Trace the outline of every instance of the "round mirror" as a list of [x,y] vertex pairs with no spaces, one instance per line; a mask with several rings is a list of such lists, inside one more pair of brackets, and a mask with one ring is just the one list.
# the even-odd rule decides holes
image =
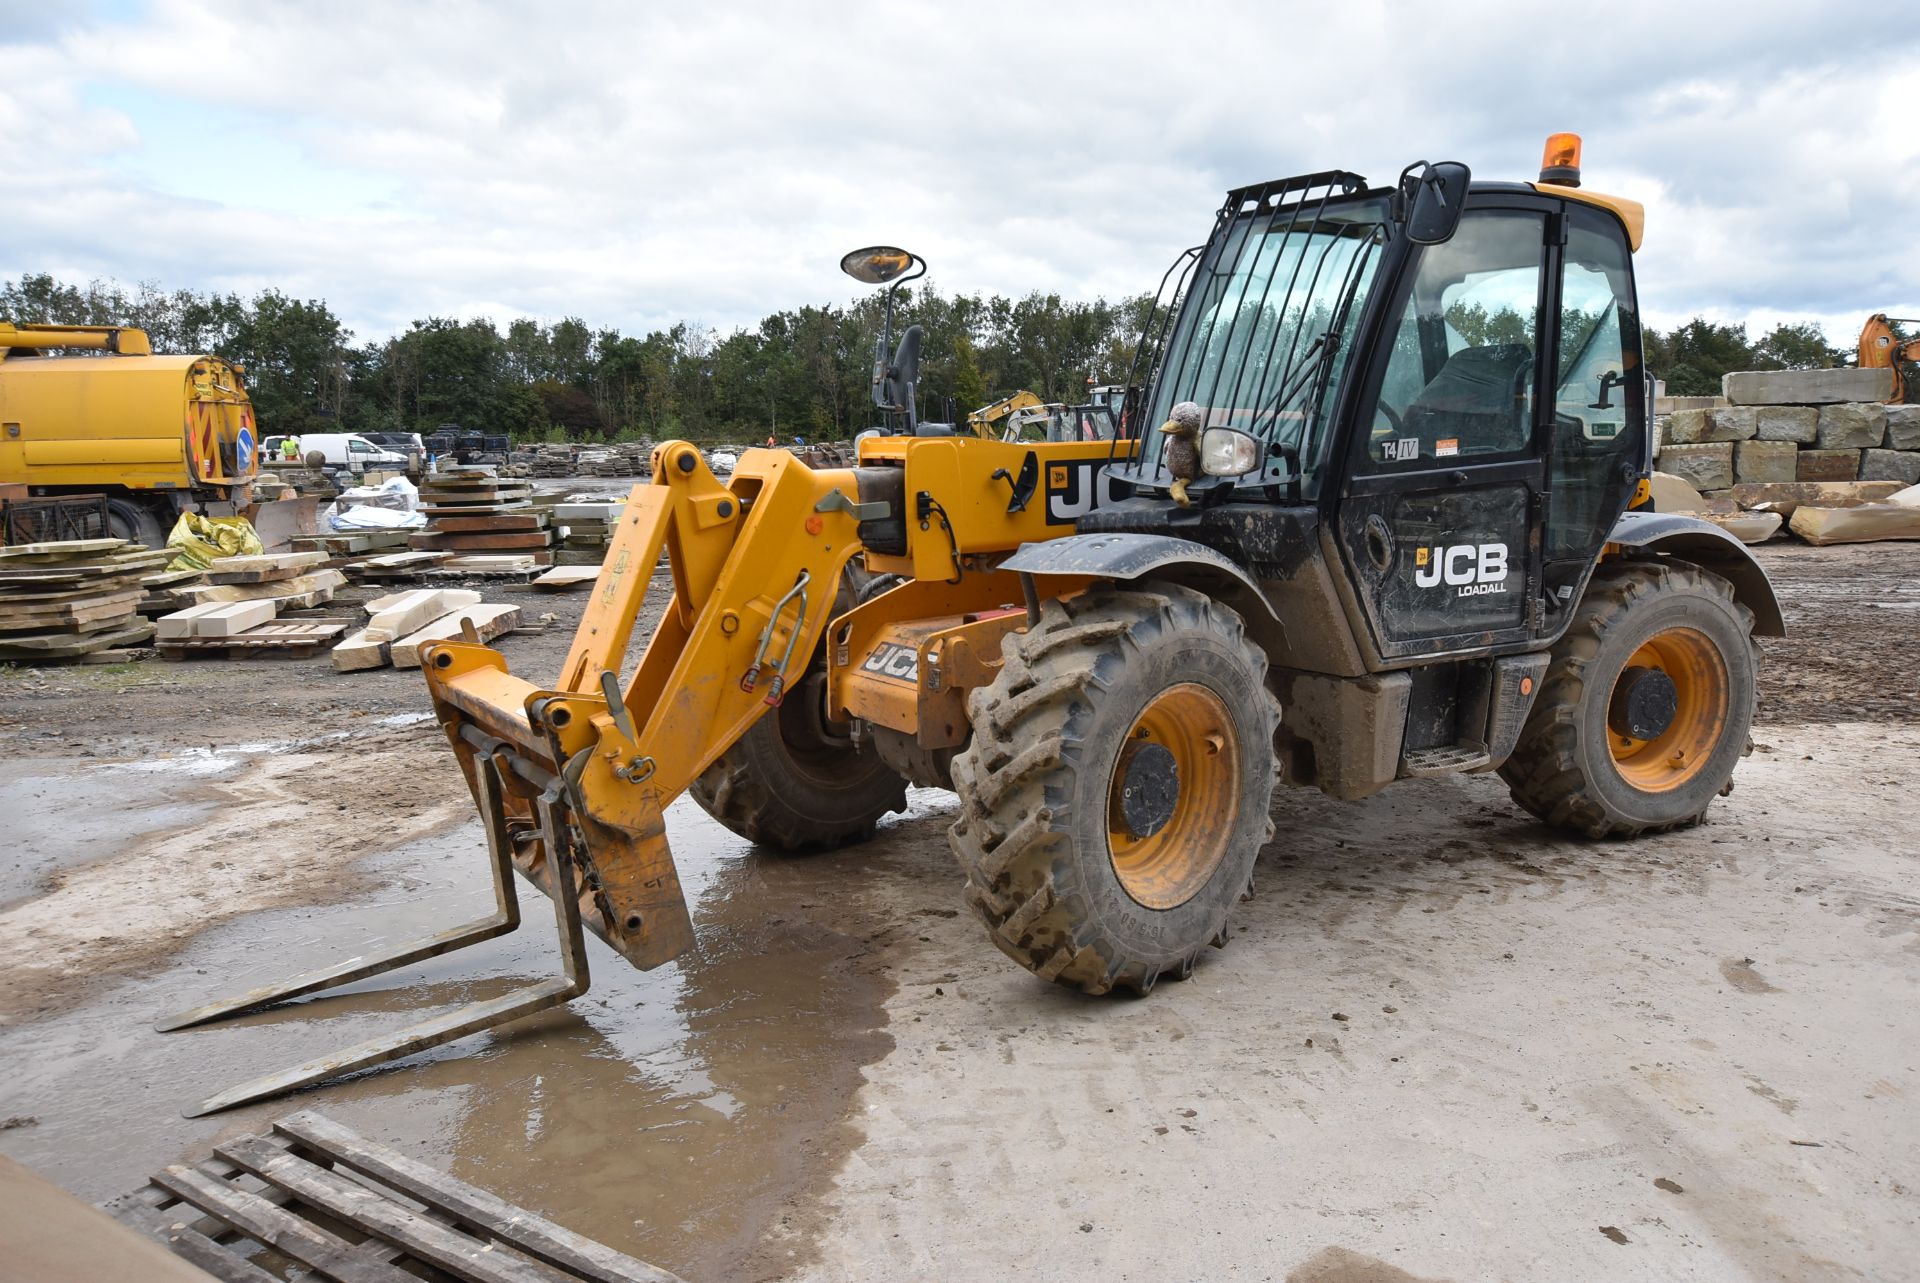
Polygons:
[[915,256],[902,249],[886,246],[876,246],[856,250],[843,257],[840,265],[843,272],[861,282],[874,285],[889,283],[904,273],[913,262]]

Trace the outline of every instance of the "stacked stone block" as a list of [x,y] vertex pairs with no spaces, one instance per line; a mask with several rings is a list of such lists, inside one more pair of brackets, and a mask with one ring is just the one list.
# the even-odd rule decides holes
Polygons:
[[1841,369],[1729,373],[1723,380],[1724,406],[1676,411],[1665,422],[1657,467],[1679,476],[1710,497],[1739,483],[1894,481],[1909,485],[1920,482],[1920,406],[1883,404],[1892,389],[1892,372],[1885,369]]

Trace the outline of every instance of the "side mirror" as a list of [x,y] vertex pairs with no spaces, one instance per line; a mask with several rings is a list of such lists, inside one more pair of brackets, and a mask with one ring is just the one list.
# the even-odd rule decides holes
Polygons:
[[1409,240],[1416,244],[1431,245],[1443,243],[1451,238],[1457,228],[1463,210],[1470,179],[1469,166],[1459,162],[1438,162],[1424,165],[1417,178],[1402,177],[1406,232]]

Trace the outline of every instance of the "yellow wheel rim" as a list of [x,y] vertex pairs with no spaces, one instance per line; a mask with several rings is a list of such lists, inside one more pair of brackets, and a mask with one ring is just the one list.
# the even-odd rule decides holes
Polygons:
[[1644,792],[1665,792],[1686,785],[1704,770],[1728,727],[1731,704],[1731,683],[1725,661],[1715,643],[1695,629],[1680,627],[1659,632],[1638,648],[1614,683],[1635,667],[1663,672],[1674,687],[1674,715],[1664,731],[1647,739],[1637,738],[1610,725],[1607,730],[1612,759],[1623,780]]
[[1111,864],[1125,891],[1142,906],[1158,910],[1173,909],[1187,902],[1208,882],[1227,852],[1241,800],[1238,735],[1226,703],[1208,687],[1185,682],[1160,692],[1138,716],[1118,754],[1109,786],[1108,839]]

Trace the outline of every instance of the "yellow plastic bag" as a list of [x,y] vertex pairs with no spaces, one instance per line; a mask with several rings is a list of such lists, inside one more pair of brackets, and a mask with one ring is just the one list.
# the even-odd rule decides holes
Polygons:
[[185,511],[180,516],[168,539],[168,549],[175,554],[168,564],[168,570],[208,570],[217,558],[258,555],[264,553],[264,546],[248,520],[242,516],[208,517]]

